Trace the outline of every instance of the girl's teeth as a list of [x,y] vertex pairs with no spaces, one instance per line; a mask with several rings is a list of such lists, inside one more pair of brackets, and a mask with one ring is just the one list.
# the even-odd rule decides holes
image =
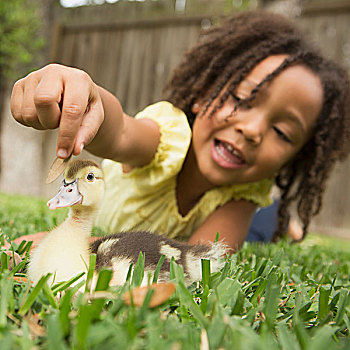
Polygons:
[[225,144],[227,150],[232,153],[235,152],[234,148],[230,145],[229,144]]
[[239,157],[240,158],[241,158],[240,154],[235,150],[233,150],[233,154]]
[[228,143],[224,143],[225,146],[228,151],[234,155],[240,158],[241,158],[240,154],[229,144]]
[[[238,151],[235,150],[232,145],[229,144],[225,142],[218,142],[216,146],[216,149],[218,153],[219,154],[227,161],[231,163],[235,163],[236,164],[237,162],[241,163],[245,162],[244,161]],[[230,154],[236,158],[232,158],[228,155]],[[226,155],[225,153],[226,151]]]

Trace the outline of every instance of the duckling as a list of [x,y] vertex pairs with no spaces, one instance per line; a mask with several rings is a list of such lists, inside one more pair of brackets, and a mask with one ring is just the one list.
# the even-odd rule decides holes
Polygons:
[[[153,273],[162,254],[166,256],[160,271],[159,281],[169,280],[170,274],[170,261],[173,256],[176,263],[181,264],[184,268],[187,284],[201,280],[201,259],[209,259],[212,263],[212,272],[216,272],[222,267],[223,263],[221,256],[225,254],[227,248],[221,243],[215,243],[211,245],[193,245],[166,238],[158,234],[144,231],[128,232],[122,232],[103,237],[89,245],[89,240],[94,221],[103,198],[104,190],[103,172],[93,161],[75,160],[69,163],[65,171],[63,183],[58,194],[47,202],[50,209],[65,207],[70,207],[68,218],[59,226],[51,231],[32,253],[28,270],[29,278],[35,283],[44,275],[52,272],[51,281],[59,282],[67,280],[82,272],[86,272],[90,253],[96,253],[96,271],[106,267],[112,269],[113,275],[110,285],[124,285],[131,263],[135,264],[141,251],[145,254],[145,272],[142,286],[147,284],[148,271]],[[93,284],[96,279],[95,273]]]
[[104,193],[104,183],[102,170],[96,163],[89,160],[75,160],[70,162],[65,171],[63,183],[59,190],[58,194],[46,203],[51,210],[64,207],[70,207],[67,219],[61,224],[48,233],[31,255],[28,270],[28,276],[35,284],[44,275],[48,273],[52,273],[50,281],[59,282],[68,280],[73,277],[82,272],[86,272],[89,262],[89,240],[94,221],[102,201]]

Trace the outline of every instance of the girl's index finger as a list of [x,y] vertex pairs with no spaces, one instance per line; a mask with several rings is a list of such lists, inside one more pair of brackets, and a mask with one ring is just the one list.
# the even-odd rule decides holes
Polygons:
[[64,92],[63,100],[57,145],[57,156],[61,158],[66,158],[72,154],[76,138],[79,130],[81,126],[84,115],[87,108],[90,95],[90,90],[88,86],[77,81],[66,84]]

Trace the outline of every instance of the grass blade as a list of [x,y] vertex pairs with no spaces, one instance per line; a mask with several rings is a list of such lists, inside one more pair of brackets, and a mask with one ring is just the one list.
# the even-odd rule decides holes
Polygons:
[[7,320],[7,314],[8,306],[10,302],[12,287],[13,283],[13,279],[11,279],[7,278],[7,274],[4,274],[0,284],[1,288],[0,309],[0,327],[3,328],[6,326]]
[[341,323],[343,319],[347,302],[347,300],[349,297],[349,291],[344,288],[342,288],[340,292],[340,294],[338,308],[337,314],[335,318],[335,323],[339,326]]
[[214,242],[215,243],[217,243],[219,240],[219,232],[217,232],[216,235]]
[[27,297],[24,301],[22,306],[21,306],[19,311],[18,314],[22,316],[26,314],[32,305],[42,289],[51,275],[52,274],[48,274],[46,275],[41,277],[41,278],[35,286],[32,291]]
[[50,304],[54,309],[58,309],[58,305],[56,301],[55,297],[51,289],[47,283],[46,282],[43,286],[43,292],[44,294],[47,298]]
[[70,322],[69,313],[71,310],[71,300],[73,295],[72,290],[73,289],[68,289],[65,293],[61,299],[59,307],[60,312],[59,313],[59,319],[64,338],[65,337],[70,333]]
[[328,314],[329,310],[329,306],[328,303],[331,290],[326,290],[322,287],[320,287],[319,292],[320,292],[319,299],[319,307],[318,316],[319,320],[323,320]]
[[132,286],[137,287],[141,285],[144,275],[145,258],[145,254],[141,252],[140,251],[138,259],[136,263],[133,271],[132,282],[131,281]]
[[211,277],[210,264],[210,260],[205,259],[201,259],[202,277],[203,286],[205,287],[207,286],[210,290],[211,286]]
[[9,266],[9,257],[5,252],[1,252],[0,259],[1,261],[1,265],[0,269],[1,273],[6,270],[8,270]]
[[87,339],[88,332],[91,325],[92,320],[92,316],[91,307],[87,304],[85,303],[80,306],[78,315],[77,320],[78,320],[76,328],[76,336],[78,344],[78,348],[83,349],[85,349],[86,337]]
[[54,295],[56,295],[58,292],[63,291],[67,289],[80,279],[81,277],[85,275],[85,272],[82,272],[77,275],[69,280],[65,282],[61,282],[53,286],[52,290]]
[[220,280],[219,283],[220,283],[227,277],[231,267],[231,263],[230,261],[226,261],[224,267],[220,276]]
[[165,255],[163,254],[160,258],[157,264],[156,268],[154,272],[153,279],[152,283],[157,283],[160,271],[161,268],[165,259]]
[[207,327],[209,323],[208,321],[203,314],[200,308],[195,302],[191,294],[182,282],[178,282],[178,286],[177,291],[178,291],[178,295],[182,304],[188,308],[191,312],[193,316],[193,317],[198,323],[201,327],[206,328],[208,328]]
[[89,265],[87,275],[85,287],[85,292],[87,292],[91,290],[91,285],[93,277],[95,272],[96,260],[96,254],[91,254],[90,257],[89,261]]
[[178,283],[179,282],[183,283],[185,286],[185,278],[184,274],[183,267],[182,265],[178,265],[175,261],[174,257],[172,257],[170,263],[170,271],[172,272],[169,274],[174,276],[170,279],[176,279]]
[[62,330],[60,326],[59,317],[57,314],[50,314],[48,318],[47,327],[48,332],[47,339],[48,339],[47,350],[63,350],[67,349],[67,348],[64,343]]
[[[105,303],[105,297],[100,299],[94,299],[90,304],[86,301],[81,305],[79,310],[78,319],[76,330],[76,335],[78,343],[80,348],[85,348],[86,339],[93,320],[99,318],[103,307]],[[103,291],[108,289],[110,281],[112,277],[112,271],[108,269],[104,269],[99,271],[98,278],[96,285],[95,291]]]
[[17,253],[22,256],[25,252],[25,257],[28,258],[30,254],[31,247],[33,243],[33,241],[22,241],[17,250]]
[[129,267],[126,278],[125,282],[130,281],[132,277],[133,265],[133,264],[132,262],[129,266]]
[[[98,279],[97,281],[95,290],[96,292],[100,291],[104,291],[108,289],[110,281],[111,281],[113,273],[110,269],[104,269],[99,272]],[[91,306],[93,318],[95,317],[99,317],[100,314],[105,303],[106,298],[102,298],[100,299],[96,299],[92,301]]]
[[278,324],[276,328],[277,328],[277,332],[279,341],[283,350],[298,350],[299,348],[297,345],[297,341],[295,337],[292,333],[288,328],[286,324]]
[[111,279],[113,274],[112,270],[108,269],[103,269],[99,271],[99,272],[97,281],[95,291],[103,291],[108,289],[109,283]]
[[264,303],[263,311],[265,315],[266,319],[265,323],[269,329],[272,329],[274,325],[278,308],[279,294],[280,287],[277,281],[277,275],[275,274],[271,274],[268,279],[268,283],[266,289],[266,293]]
[[12,275],[14,275],[23,269],[24,269],[25,266],[27,262],[26,259],[22,261],[14,267],[11,271]]
[[231,278],[227,278],[219,284],[217,288],[217,295],[218,299],[223,306],[230,305],[232,298],[234,298],[236,294],[237,295],[239,290],[241,290],[241,285],[237,280],[229,279]]

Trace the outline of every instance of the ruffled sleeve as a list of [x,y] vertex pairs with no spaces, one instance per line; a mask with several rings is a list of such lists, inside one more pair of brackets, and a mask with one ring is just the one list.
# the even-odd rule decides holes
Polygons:
[[[160,131],[160,141],[155,155],[150,163],[140,168],[135,168],[129,172],[121,175],[124,177],[131,177],[138,180],[134,184],[143,191],[147,191],[147,188],[154,190],[179,172],[183,164],[191,141],[192,133],[186,117],[185,113],[168,102],[162,101],[149,106],[135,116],[135,119],[147,118],[153,120],[158,124]],[[106,172],[117,163],[110,161],[104,161],[103,167]]]

